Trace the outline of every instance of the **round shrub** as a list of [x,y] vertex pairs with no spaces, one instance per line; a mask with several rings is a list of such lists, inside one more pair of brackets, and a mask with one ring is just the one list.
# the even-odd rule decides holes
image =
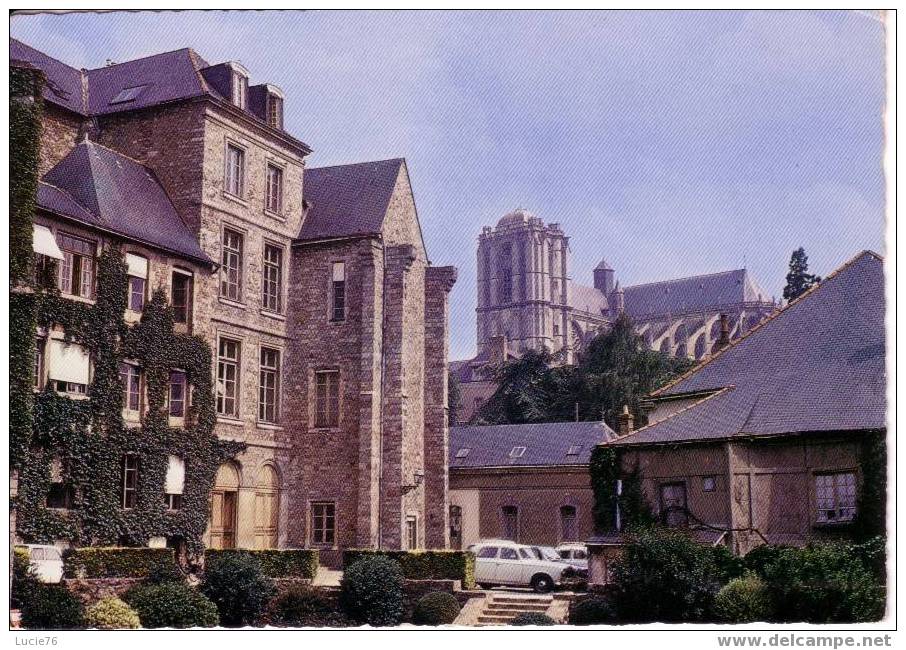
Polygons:
[[124,599],[137,613],[143,628],[173,628],[214,627],[218,625],[219,617],[217,607],[205,596],[194,589],[182,583],[170,582],[158,585],[144,584],[132,588],[125,594]]
[[546,615],[538,612],[524,612],[515,617],[511,623],[511,625],[518,626],[552,626],[558,624],[553,619]]
[[249,553],[237,553],[223,556],[211,561],[206,569],[201,590],[216,605],[219,612],[221,624],[228,627],[237,627],[256,623],[266,609],[276,590],[272,580],[263,574],[259,560]]
[[138,614],[125,602],[117,598],[104,598],[86,609],[86,620],[88,627],[104,630],[135,629],[140,628],[140,620]]
[[757,575],[749,574],[744,577],[733,579],[722,588],[715,597],[714,606],[714,612],[718,619],[730,623],[744,623],[770,621],[773,615],[773,604],[766,584]]
[[21,624],[26,629],[59,630],[79,629],[85,627],[84,611],[80,601],[62,585],[38,583],[24,595],[21,604]]
[[328,625],[327,621],[332,620],[337,613],[332,601],[316,590],[309,588],[293,588],[277,596],[270,605],[270,620],[273,625],[293,627],[320,627]]
[[452,594],[445,592],[434,592],[422,596],[417,602],[413,612],[413,623],[417,625],[430,625],[434,626],[448,624],[452,624],[460,612],[460,606],[458,601]]
[[574,604],[570,610],[568,622],[573,625],[592,625],[612,623],[616,620],[616,614],[612,605],[606,598],[600,597],[593,597],[580,601]]
[[403,584],[402,570],[397,562],[385,557],[365,557],[357,561],[345,570],[341,585],[341,606],[348,615],[357,621],[375,626],[394,626],[401,623],[404,609]]

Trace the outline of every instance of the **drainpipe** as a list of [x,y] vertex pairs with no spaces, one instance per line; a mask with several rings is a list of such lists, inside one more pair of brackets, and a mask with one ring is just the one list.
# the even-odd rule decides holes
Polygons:
[[385,387],[385,370],[386,362],[385,331],[387,284],[387,262],[386,247],[381,239],[381,246],[383,263],[382,278],[382,304],[380,325],[381,329],[380,395],[379,414],[379,446],[378,471],[378,550],[383,550],[383,528],[382,524],[383,488],[383,445],[384,423]]

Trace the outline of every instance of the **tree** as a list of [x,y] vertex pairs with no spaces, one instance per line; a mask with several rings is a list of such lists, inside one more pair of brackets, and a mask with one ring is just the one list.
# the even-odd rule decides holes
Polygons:
[[808,258],[804,248],[800,247],[792,253],[789,265],[789,271],[786,277],[786,285],[783,291],[783,297],[788,301],[793,301],[804,293],[811,287],[821,282],[821,276],[813,275],[808,273]]

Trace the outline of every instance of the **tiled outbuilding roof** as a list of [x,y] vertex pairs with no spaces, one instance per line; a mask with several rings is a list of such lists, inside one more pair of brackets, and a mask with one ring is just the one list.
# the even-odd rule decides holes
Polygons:
[[203,263],[210,264],[211,260],[200,247],[196,237],[181,219],[153,172],[138,162],[96,143],[85,141],[75,146],[70,153],[44,176],[37,192],[38,207],[49,212]]
[[708,309],[721,305],[728,305],[749,302],[771,302],[771,299],[745,268],[730,271],[673,280],[629,286],[624,288],[624,309],[634,319],[643,319],[647,317],[666,314],[679,314]]
[[390,160],[306,169],[304,177],[304,197],[310,203],[297,239],[303,241],[374,235],[379,234],[399,175],[405,164],[403,158]]
[[878,429],[886,427],[885,310],[883,261],[876,253],[864,252],[833,273],[811,291],[673,383],[654,393],[655,399],[715,391],[711,395],[674,414],[615,441],[618,445],[675,443],[744,436],[764,436],[794,433]]
[[480,426],[455,426],[450,428],[450,439],[449,462],[451,469],[515,466],[585,465],[589,463],[591,453],[596,445],[614,439],[615,433],[603,422],[559,422],[555,423]]

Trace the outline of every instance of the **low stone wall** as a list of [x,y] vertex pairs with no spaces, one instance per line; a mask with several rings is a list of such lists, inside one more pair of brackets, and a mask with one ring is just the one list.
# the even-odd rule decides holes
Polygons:
[[120,597],[133,586],[142,582],[142,578],[105,578],[87,579],[74,578],[62,580],[65,586],[72,593],[86,606],[104,598],[113,597]]

